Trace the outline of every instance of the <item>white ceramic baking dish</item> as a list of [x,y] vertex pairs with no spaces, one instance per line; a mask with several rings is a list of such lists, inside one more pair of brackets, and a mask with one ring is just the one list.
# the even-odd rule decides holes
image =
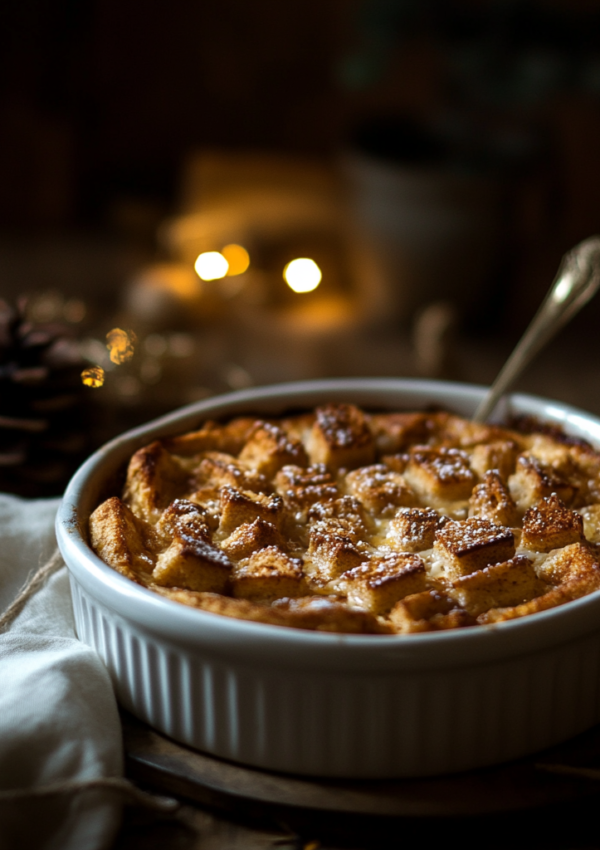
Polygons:
[[[524,619],[456,631],[399,636],[326,634],[241,621],[185,607],[132,583],[102,562],[87,545],[88,515],[105,496],[119,492],[122,473],[132,451],[156,438],[196,428],[203,420],[246,413],[276,415],[330,401],[350,401],[371,409],[422,409],[435,404],[469,416],[482,396],[483,388],[440,382],[382,379],[316,381],[249,390],[200,402],[121,436],[95,453],[77,472],[66,491],[56,522],[59,546],[69,569],[76,623],[80,639],[97,650],[110,671],[120,703],[137,716],[174,739],[211,754],[258,767],[309,775],[372,778],[433,775],[501,762],[550,746],[586,729],[600,720],[600,592]],[[565,404],[517,394],[509,401],[512,412],[534,414],[600,446],[600,421]]]

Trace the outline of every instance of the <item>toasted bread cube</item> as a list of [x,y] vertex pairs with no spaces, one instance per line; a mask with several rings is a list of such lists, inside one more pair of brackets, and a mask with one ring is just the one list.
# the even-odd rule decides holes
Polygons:
[[309,510],[307,516],[310,532],[320,530],[324,533],[341,533],[347,536],[355,543],[366,540],[369,535],[368,517],[365,513],[361,504],[357,499],[351,496],[344,496],[337,499],[314,503]]
[[436,417],[437,421],[437,440],[446,445],[464,448],[470,448],[478,445],[492,443],[506,438],[506,430],[494,425],[478,423],[452,414],[444,413],[437,413]]
[[259,491],[267,489],[268,485],[267,479],[255,471],[241,465],[233,456],[218,452],[206,452],[195,472],[194,483],[197,488],[204,487],[210,487],[217,491],[224,486],[230,486],[238,489],[254,491]]
[[360,409],[351,404],[330,404],[316,409],[316,419],[312,429],[308,443],[308,448],[311,464],[322,463],[332,469],[352,469],[372,463],[375,457],[375,447],[373,438],[365,417]]
[[531,507],[545,497],[555,493],[567,504],[571,503],[576,493],[576,488],[566,481],[554,469],[543,465],[536,457],[522,455],[517,460],[516,471],[508,480],[509,490],[519,510],[524,511]]
[[359,500],[369,512],[376,515],[387,516],[392,515],[398,507],[415,505],[416,501],[414,493],[406,483],[400,474],[391,470],[387,466],[379,464],[359,468],[346,476],[346,481],[349,492]]
[[241,598],[233,598],[214,593],[205,593],[179,589],[163,588],[156,586],[154,590],[161,595],[174,601],[212,613],[239,619],[281,626],[330,632],[364,634],[389,633],[390,629],[369,612],[350,608],[343,603],[320,596],[315,597],[289,598],[278,599],[269,605]]
[[523,519],[523,526],[521,540],[521,546],[527,549],[546,552],[572,544],[583,541],[583,520],[580,514],[567,508],[556,494],[552,494],[527,511]]
[[386,624],[380,623],[372,613],[361,609],[351,608],[341,601],[321,596],[309,596],[307,597],[282,599],[274,602],[270,610],[283,614],[289,618],[287,624],[302,628],[328,632],[345,633],[389,633],[390,629]]
[[493,608],[477,617],[477,622],[483,625],[505,621],[526,616],[553,608],[584,596],[598,589],[598,581],[586,577],[572,579],[557,587],[550,590],[544,594],[520,605],[509,607]]
[[285,543],[277,528],[271,523],[258,516],[253,522],[240,525],[222,542],[221,547],[230,559],[236,561],[250,557],[253,553],[270,546],[284,547]]
[[267,600],[271,600],[286,597],[296,597],[306,593],[306,585],[304,580],[302,560],[290,557],[276,546],[269,546],[254,553],[248,559],[241,562],[234,572],[232,582],[232,590],[235,597]]
[[411,508],[400,508],[390,522],[387,533],[386,544],[395,549],[407,552],[419,552],[433,547],[435,535],[445,520],[433,509]]
[[395,604],[389,615],[389,619],[396,631],[402,633],[430,631],[432,628],[429,622],[433,616],[441,614],[448,614],[457,604],[448,596],[433,590],[426,590],[421,592],[407,596]]
[[175,499],[162,514],[156,526],[156,532],[163,541],[170,542],[177,533],[185,533],[196,538],[210,542],[210,531],[206,511],[200,506],[186,499]]
[[276,495],[268,496],[247,491],[241,491],[225,485],[220,492],[220,502],[221,516],[219,528],[219,535],[229,535],[236,528],[244,523],[253,522],[258,516],[274,525],[278,528],[283,518],[283,503],[281,497]]
[[518,521],[518,515],[517,508],[504,481],[496,470],[488,470],[484,475],[482,483],[475,487],[469,500],[469,517],[480,517],[491,521],[498,525],[509,526],[515,526]]
[[468,499],[476,482],[476,476],[470,468],[467,453],[457,449],[441,447],[433,448],[420,446],[412,449],[404,475],[406,481],[422,500],[429,501],[455,501]]
[[248,465],[259,473],[270,479],[285,465],[308,466],[308,459],[304,447],[300,441],[292,438],[282,429],[266,422],[257,422],[253,430],[239,456],[240,461]]
[[293,465],[284,466],[277,474],[274,481],[276,491],[283,499],[287,507],[294,512],[305,511],[316,502],[332,500],[339,496],[339,490],[331,474],[322,463],[306,469]]
[[410,445],[419,444],[426,444],[434,432],[435,426],[434,418],[430,414],[422,413],[387,413],[370,415],[369,426],[374,438],[378,454],[395,454],[405,451]]
[[111,497],[94,510],[90,518],[90,543],[96,554],[110,566],[128,578],[139,583],[146,583],[152,572],[156,558],[155,552],[159,542],[151,525],[140,519],[117,497]]
[[162,441],[166,449],[173,454],[183,457],[191,457],[209,451],[223,452],[232,455],[236,455],[240,452],[255,424],[255,418],[249,417],[240,417],[224,424],[219,424],[209,420],[199,430],[174,437],[167,438]]
[[455,608],[447,613],[441,613],[433,615],[429,621],[429,626],[430,630],[446,630],[471,626],[477,623],[476,619],[467,611],[459,608]]
[[365,555],[351,537],[340,532],[338,527],[333,523],[322,522],[317,524],[311,529],[309,537],[309,545],[305,567],[306,574],[316,581],[326,583],[338,577],[344,572],[361,563],[365,560]]
[[509,560],[515,554],[514,535],[510,529],[498,526],[487,520],[479,518],[471,518],[462,522],[448,521],[436,534],[434,549],[443,563],[445,579],[454,580],[491,565]]
[[573,543],[550,553],[538,567],[538,574],[544,581],[555,585],[565,583],[575,579],[585,578],[592,582],[600,582],[600,563],[598,557],[586,543]]
[[489,443],[476,445],[471,452],[470,465],[479,478],[483,480],[488,470],[496,470],[505,481],[514,472],[518,452],[518,448],[513,440],[500,440]]
[[562,472],[566,471],[570,472],[573,466],[572,459],[572,446],[564,442],[559,442],[556,437],[564,439],[564,434],[559,433],[555,436],[551,436],[543,433],[533,433],[527,437],[527,454],[536,458],[543,466]]
[[531,560],[523,556],[516,556],[512,560],[490,566],[457,579],[448,592],[462,607],[475,617],[492,608],[514,606],[528,601],[543,592],[543,585],[537,577]]
[[194,537],[185,532],[178,532],[167,549],[159,555],[153,573],[153,579],[158,585],[182,588],[195,591],[205,591],[223,593],[228,591],[232,565],[225,553],[209,542],[201,538]]
[[137,516],[151,522],[157,522],[163,510],[178,496],[183,496],[188,488],[189,475],[181,465],[164,447],[161,442],[156,441],[134,453],[129,463],[124,491],[124,501]]
[[408,454],[404,453],[403,454],[385,455],[381,458],[383,464],[391,470],[402,475],[405,471],[410,458]]
[[376,557],[343,573],[335,588],[347,595],[348,604],[369,610],[376,614],[381,614],[388,610],[400,599],[410,594],[418,593],[426,589],[426,573],[424,564],[417,555],[396,553],[382,557]]
[[596,544],[600,544],[600,504],[593,504],[579,510],[583,520],[585,538],[591,543]]

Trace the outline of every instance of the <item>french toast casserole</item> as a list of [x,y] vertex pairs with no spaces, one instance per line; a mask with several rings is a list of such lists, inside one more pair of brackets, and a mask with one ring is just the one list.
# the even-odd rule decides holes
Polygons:
[[558,430],[527,419],[511,427],[478,425],[450,413],[368,413],[351,404],[327,404],[309,413],[275,419],[235,418],[225,423],[207,422],[195,432],[154,441],[131,456],[122,497],[111,496],[90,517],[90,542],[97,555],[122,575],[174,601],[222,615],[276,625],[340,633],[397,634],[445,630],[501,622],[555,607],[600,588],[600,454],[582,440],[567,437]]

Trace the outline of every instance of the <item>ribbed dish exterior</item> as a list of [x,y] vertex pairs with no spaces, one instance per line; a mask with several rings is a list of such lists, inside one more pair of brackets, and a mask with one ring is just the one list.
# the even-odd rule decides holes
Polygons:
[[161,635],[140,629],[99,604],[70,576],[78,637],[98,652],[111,674],[120,703],[138,717],[174,739],[208,753],[257,767],[309,775],[375,778],[430,775],[467,769],[509,760],[547,747],[585,730],[600,720],[600,634],[596,633],[553,648],[488,664],[420,672],[398,670],[393,673],[346,673],[333,670],[308,674],[289,665],[264,670],[223,661],[213,654],[170,643]]

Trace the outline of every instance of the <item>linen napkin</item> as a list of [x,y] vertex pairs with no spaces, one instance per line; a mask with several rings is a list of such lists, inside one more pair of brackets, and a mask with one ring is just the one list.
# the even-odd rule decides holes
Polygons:
[[[109,675],[96,653],[76,639],[66,566],[56,559],[57,570],[25,604],[20,612],[0,634],[0,850],[102,850],[111,846],[120,823],[122,802],[107,778],[121,776],[123,771],[120,721]],[[55,551],[54,520],[59,500],[23,500],[0,493],[0,618],[33,572],[48,560]]]

